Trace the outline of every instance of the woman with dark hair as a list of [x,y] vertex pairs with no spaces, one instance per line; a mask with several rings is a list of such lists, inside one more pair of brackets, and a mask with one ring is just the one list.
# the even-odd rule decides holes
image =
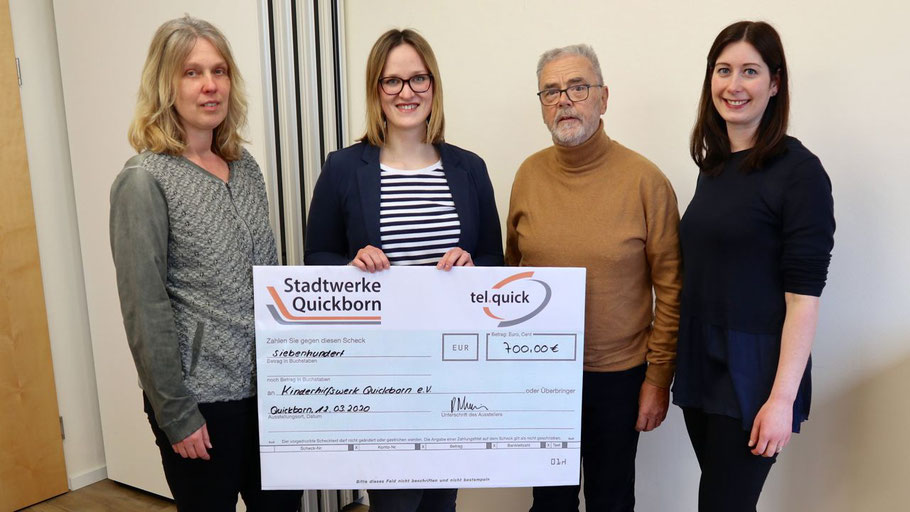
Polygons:
[[219,30],[206,21],[187,16],[165,22],[154,34],[142,74],[135,115],[127,137],[138,154],[127,162],[111,188],[110,235],[124,325],[142,389],[145,410],[159,449],[168,486],[180,511],[235,511],[239,492],[249,511],[298,511],[301,491],[261,491],[256,392],[252,266],[278,264],[262,174],[255,160],[242,146],[247,105],[242,81],[227,40]]
[[[427,41],[411,29],[386,31],[375,43],[367,60],[366,91],[367,129],[359,143],[329,155],[315,187],[306,230],[305,264],[315,265],[353,265],[367,272],[383,271],[393,265],[433,265],[444,271],[456,266],[498,266],[503,264],[501,233],[491,182],[484,161],[476,155],[445,142],[442,85],[436,59]],[[369,490],[370,505],[373,512],[450,512],[455,511],[456,489],[428,489],[424,490]]]
[[810,352],[815,332],[820,296],[826,280],[835,227],[830,181],[818,158],[786,132],[789,112],[788,74],[782,44],[776,30],[766,23],[744,21],[727,26],[716,38],[709,52],[699,110],[691,141],[691,156],[700,169],[696,191],[680,224],[683,273],[676,381],[673,386],[674,403],[682,407],[687,429],[702,471],[699,489],[699,511],[737,512],[754,511],[770,467],[809,414],[810,392]]

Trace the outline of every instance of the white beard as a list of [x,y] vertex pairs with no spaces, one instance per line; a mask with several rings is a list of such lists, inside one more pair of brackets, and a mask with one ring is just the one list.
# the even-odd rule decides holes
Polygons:
[[[554,117],[554,121],[548,126],[555,142],[560,145],[570,147],[579,145],[587,140],[593,134],[600,122],[596,118],[593,126],[589,126],[573,107],[566,108],[559,109]],[[571,116],[577,118],[579,123],[557,123],[556,120],[565,116]]]

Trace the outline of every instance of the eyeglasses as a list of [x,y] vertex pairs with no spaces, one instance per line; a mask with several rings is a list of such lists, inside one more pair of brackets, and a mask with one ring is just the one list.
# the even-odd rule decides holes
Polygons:
[[417,74],[408,79],[404,79],[397,77],[383,77],[379,79],[379,83],[382,90],[385,94],[392,95],[398,95],[402,90],[406,83],[414,93],[422,93],[428,91],[432,83],[433,78],[431,74]]
[[578,84],[562,89],[550,88],[539,91],[537,94],[541,103],[546,106],[551,106],[557,104],[560,100],[562,93],[566,93],[568,99],[573,102],[579,102],[584,101],[588,98],[590,88],[597,87],[603,87],[602,83],[590,85],[586,84]]

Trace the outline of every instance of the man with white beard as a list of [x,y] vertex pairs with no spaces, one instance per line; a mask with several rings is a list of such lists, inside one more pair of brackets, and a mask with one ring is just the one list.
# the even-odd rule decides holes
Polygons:
[[[666,417],[669,401],[669,387],[674,373],[679,315],[680,261],[677,231],[679,216],[675,194],[668,180],[653,163],[607,136],[600,117],[606,112],[608,93],[596,55],[590,46],[582,44],[546,51],[539,60],[537,74],[543,120],[551,132],[555,144],[528,157],[520,167],[514,180],[507,223],[506,264],[520,266],[587,267],[581,449],[587,510],[601,512],[634,511],[635,458],[639,433],[657,428]],[[579,486],[535,487],[532,512],[577,512]]]

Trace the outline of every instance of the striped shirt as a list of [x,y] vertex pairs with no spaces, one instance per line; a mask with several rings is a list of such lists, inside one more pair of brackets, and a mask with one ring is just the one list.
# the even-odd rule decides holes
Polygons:
[[380,229],[382,249],[392,265],[434,265],[450,249],[456,247],[460,236],[460,224],[452,196],[443,171],[441,160],[425,168],[416,170],[399,170],[380,164],[381,173],[380,210]]

